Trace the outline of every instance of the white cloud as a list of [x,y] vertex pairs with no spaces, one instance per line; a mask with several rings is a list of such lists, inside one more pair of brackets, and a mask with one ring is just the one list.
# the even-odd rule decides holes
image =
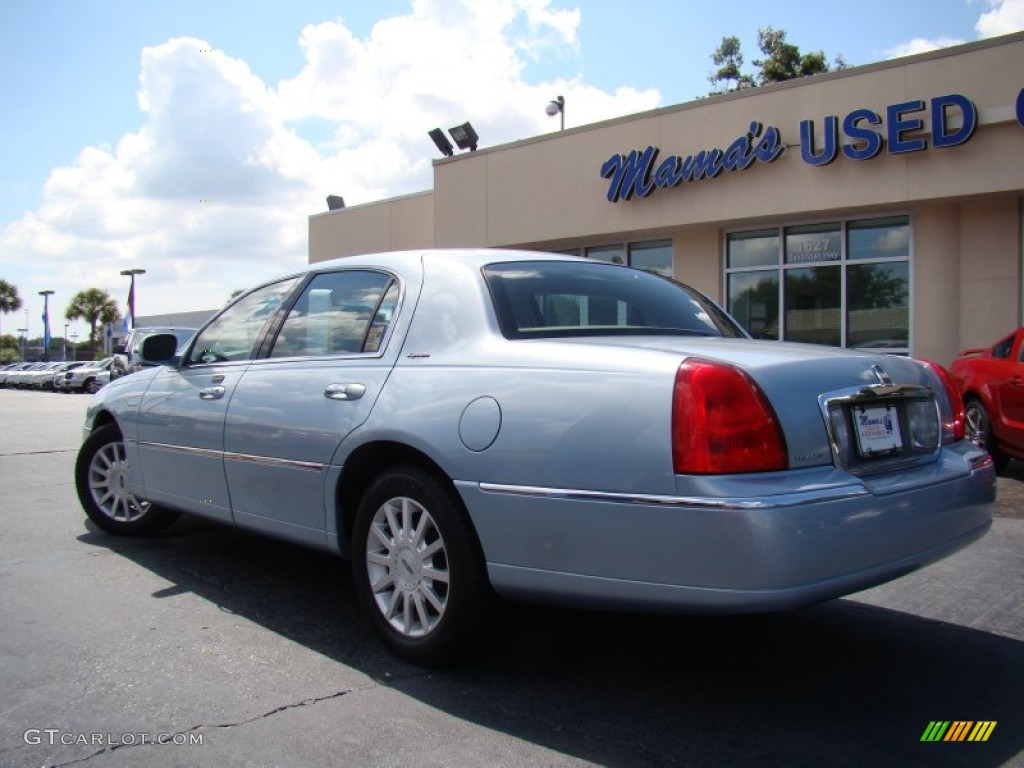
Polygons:
[[[548,82],[527,83],[522,74],[532,61],[565,61],[567,70],[577,70],[579,12],[551,9],[549,0],[414,0],[410,13],[378,21],[367,36],[359,39],[341,20],[308,25],[298,41],[306,60],[300,72],[270,87],[243,62],[197,38],[175,38],[142,51],[138,102],[144,118],[139,129],[110,144],[84,148],[69,166],[53,169],[45,185],[42,205],[0,230],[0,247],[5,263],[32,277],[12,282],[58,289],[54,301],[60,312],[76,291],[89,287],[106,288],[123,307],[128,281],[118,273],[129,266],[147,269],[137,286],[139,314],[206,309],[222,305],[230,292],[306,262],[307,215],[324,209],[327,193],[342,194],[349,205],[430,188],[435,150],[426,131],[472,120],[484,147],[555,130],[558,122],[544,115],[544,105],[558,93],[566,97],[568,126],[652,108],[660,103],[658,91],[626,88],[606,93],[574,77]],[[302,137],[314,129],[322,134],[319,141]]]
[[935,39],[917,38],[907,41],[885,51],[886,58],[892,59],[931,51],[962,44],[967,41],[943,36]]
[[975,28],[981,38],[985,38],[1007,34],[1024,30],[1024,0],[986,0],[990,10],[982,13],[977,22]]
[[[985,38],[1018,32],[1024,30],[1024,0],[983,0],[984,6],[990,9],[981,13],[975,25],[979,38]],[[966,40],[944,36],[936,38],[917,38],[904,42],[885,51],[885,56],[891,59],[935,50],[965,43]]]

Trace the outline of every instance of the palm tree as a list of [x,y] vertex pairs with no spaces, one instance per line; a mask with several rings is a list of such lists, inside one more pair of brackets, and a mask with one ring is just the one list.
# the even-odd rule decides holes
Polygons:
[[22,305],[22,301],[18,294],[16,286],[0,278],[0,316],[14,312],[19,310]]
[[113,323],[120,319],[120,314],[116,302],[105,290],[91,288],[79,292],[73,297],[65,312],[65,318],[70,321],[81,319],[87,320],[90,325],[90,346],[95,357],[98,342],[97,333],[98,325]]

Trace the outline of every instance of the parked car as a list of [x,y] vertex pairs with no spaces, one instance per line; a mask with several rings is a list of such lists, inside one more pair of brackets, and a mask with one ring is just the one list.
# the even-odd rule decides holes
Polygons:
[[161,333],[171,333],[178,339],[179,346],[188,341],[195,333],[197,329],[193,328],[153,327],[133,328],[128,334],[123,344],[117,346],[114,351],[113,360],[110,370],[110,379],[115,379],[140,370],[145,364],[139,360],[139,351],[142,341],[149,336]]
[[[0,373],[0,386],[5,387],[9,386],[8,379],[12,374],[25,369],[31,365],[31,363],[23,362],[8,364]],[[13,387],[13,383],[9,385]]]
[[29,389],[44,389],[44,382],[48,382],[52,383],[53,376],[60,363],[52,362],[41,362],[37,367],[26,373],[19,379],[19,387]]
[[93,394],[109,381],[109,371],[113,358],[109,357],[99,361],[88,362],[75,369],[65,372],[59,382],[55,382],[55,387],[59,390],[65,392],[85,392],[89,394]]
[[53,390],[55,379],[68,370],[82,365],[82,362],[59,361],[46,363],[40,370],[36,372],[29,378],[28,383],[29,388],[44,390]]
[[8,373],[5,384],[9,388],[25,388],[34,373],[42,369],[47,363],[36,362],[34,363],[28,363]]
[[964,350],[952,364],[951,373],[965,402],[968,438],[989,451],[999,472],[1005,469],[1011,457],[1024,460],[1024,328],[1019,328],[989,347]]
[[746,612],[787,609],[847,594],[903,575],[975,541],[990,527],[996,478],[989,454],[964,438],[964,406],[948,372],[934,364],[884,354],[751,340],[716,304],[694,290],[652,273],[584,259],[525,251],[394,252],[319,263],[244,293],[214,318],[177,354],[178,338],[164,333],[143,340],[140,361],[156,366],[110,383],[91,400],[74,475],[81,504],[95,525],[114,534],[151,534],[170,524],[178,512],[195,514],[351,557],[357,594],[373,627],[394,652],[419,663],[442,663],[478,641],[495,597],[647,611]]

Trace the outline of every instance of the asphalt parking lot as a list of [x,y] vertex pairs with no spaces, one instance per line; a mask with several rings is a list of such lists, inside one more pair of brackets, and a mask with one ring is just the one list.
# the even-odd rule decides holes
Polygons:
[[[0,766],[580,766],[797,766],[1024,765],[1024,464],[999,480],[999,511],[990,534],[967,550],[891,584],[806,610],[770,616],[722,618],[641,617],[516,606],[503,611],[500,638],[459,669],[422,670],[389,657],[360,620],[348,569],[342,560],[200,521],[183,519],[158,539],[113,539],[87,524],[75,496],[72,473],[87,396],[0,390]],[[921,742],[931,721],[995,721],[987,742]]]

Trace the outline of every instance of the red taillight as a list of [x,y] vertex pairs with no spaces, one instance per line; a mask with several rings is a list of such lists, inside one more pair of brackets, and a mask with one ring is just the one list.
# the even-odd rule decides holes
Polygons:
[[942,408],[942,423],[943,445],[960,440],[965,438],[966,417],[964,402],[957,386],[948,370],[940,364],[925,360],[920,360],[938,376],[945,390],[951,410],[949,414]]
[[673,400],[673,460],[675,472],[681,474],[740,473],[780,470],[788,468],[788,455],[784,435],[775,413],[758,385],[742,371],[730,365],[701,359],[689,359],[681,365],[676,376]]

